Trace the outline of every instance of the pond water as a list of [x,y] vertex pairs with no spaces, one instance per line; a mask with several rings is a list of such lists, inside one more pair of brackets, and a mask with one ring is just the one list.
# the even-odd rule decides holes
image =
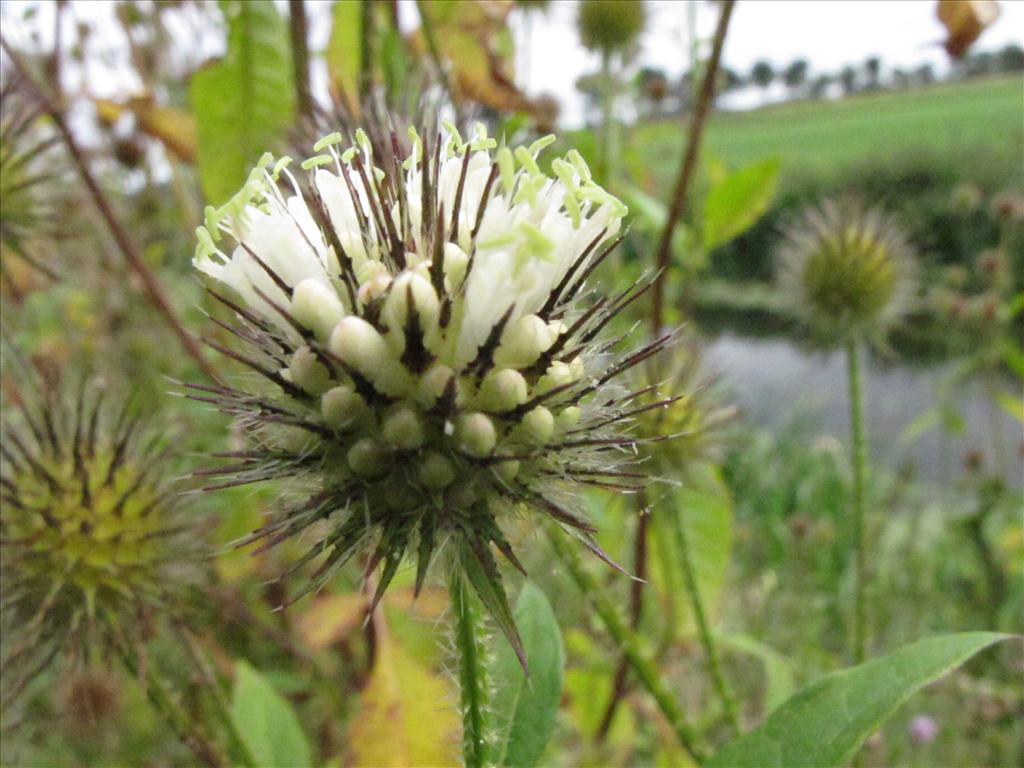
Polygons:
[[[963,477],[965,458],[970,451],[981,451],[986,471],[994,470],[993,423],[1001,430],[1005,457],[1002,475],[1015,488],[1024,485],[1024,459],[1021,452],[1024,435],[1021,424],[999,407],[992,408],[979,379],[955,391],[951,402],[964,421],[964,433],[951,435],[936,425],[911,438],[907,435],[908,427],[938,402],[941,392],[949,389],[948,381],[956,362],[916,364],[884,359],[872,355],[863,366],[866,383],[867,432],[873,458],[893,468],[911,468],[921,480],[948,483]],[[706,360],[711,370],[719,374],[726,389],[751,423],[776,429],[804,417],[820,432],[830,433],[846,441],[849,433],[846,367],[843,352],[813,352],[783,338],[752,338],[726,331],[706,341]]]

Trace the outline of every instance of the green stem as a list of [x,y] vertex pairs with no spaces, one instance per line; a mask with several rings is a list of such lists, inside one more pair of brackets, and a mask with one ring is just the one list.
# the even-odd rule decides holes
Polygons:
[[692,725],[688,722],[680,705],[666,687],[662,675],[641,638],[629,628],[619,613],[612,599],[582,565],[573,549],[564,539],[564,534],[557,530],[550,530],[549,537],[554,551],[580,589],[593,605],[598,615],[633,669],[636,678],[650,694],[665,717],[683,748],[699,763],[706,759],[708,754]]
[[611,53],[607,50],[602,52],[601,67],[601,100],[602,114],[600,160],[600,180],[607,187],[613,187],[614,124],[614,94],[611,65]]
[[690,601],[697,624],[700,641],[706,657],[713,684],[722,704],[725,714],[735,733],[740,733],[740,726],[735,699],[721,670],[720,657],[718,649],[710,629],[702,597],[696,579],[690,546],[684,518],[685,510],[681,508],[677,511],[669,510],[667,516],[670,522],[681,562],[684,588]]
[[458,654],[458,675],[463,713],[463,754],[465,768],[482,768],[487,765],[487,715],[486,711],[488,695],[487,675],[482,638],[482,624],[479,609],[470,590],[461,577],[459,571],[454,570],[450,583],[450,596],[456,620],[455,633],[455,643]]
[[864,508],[864,489],[867,458],[867,448],[864,431],[862,396],[862,380],[859,362],[859,353],[856,340],[849,339],[846,346],[851,430],[853,445],[853,546],[855,558],[854,632],[853,653],[855,663],[860,664],[865,660],[867,631],[866,624],[866,558]]
[[227,734],[230,748],[241,758],[241,764],[247,768],[255,768],[258,764],[248,745],[242,737],[232,716],[228,699],[206,652],[188,629],[179,623],[177,627],[185,648],[192,661],[198,669],[206,684],[206,688],[210,693],[215,715]]

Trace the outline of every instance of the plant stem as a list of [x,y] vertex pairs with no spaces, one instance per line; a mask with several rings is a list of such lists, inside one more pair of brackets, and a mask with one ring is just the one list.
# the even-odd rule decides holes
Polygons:
[[289,0],[289,14],[291,43],[293,63],[293,72],[299,114],[300,118],[311,119],[313,114],[313,102],[310,87],[308,42],[307,37],[308,31],[304,0]]
[[866,652],[866,566],[864,504],[864,490],[867,449],[864,432],[862,397],[862,380],[859,362],[859,352],[856,339],[849,339],[846,345],[851,431],[853,446],[853,546],[855,558],[854,632],[853,647],[854,663],[859,664],[865,660]]
[[456,620],[455,643],[458,655],[458,677],[460,685],[463,714],[463,754],[465,768],[482,768],[488,764],[487,747],[487,713],[488,685],[483,643],[481,619],[479,609],[470,590],[457,569],[453,571],[450,583],[450,597]]
[[678,510],[669,510],[667,515],[675,540],[682,568],[684,588],[690,601],[698,629],[698,635],[706,657],[713,684],[720,699],[727,718],[735,734],[740,733],[740,726],[735,699],[721,670],[720,655],[709,625],[703,601],[696,578],[685,519],[686,510],[681,506]]
[[601,137],[599,177],[602,184],[610,188],[614,186],[613,174],[614,130],[614,107],[615,97],[611,61],[611,51],[603,50],[601,56]]
[[714,88],[725,39],[735,0],[724,0],[714,36],[712,53],[706,69],[696,105],[690,117],[687,146],[674,189],[664,229],[658,246],[656,263],[658,271],[652,290],[652,334],[658,337],[663,321],[664,285],[671,252],[671,245],[674,231],[684,212],[687,194],[694,173],[705,122],[713,100]]
[[661,673],[649,654],[641,638],[629,628],[618,612],[611,597],[604,591],[597,581],[580,563],[576,553],[563,539],[564,533],[559,530],[549,530],[549,538],[556,554],[580,589],[593,605],[598,615],[622,652],[628,660],[638,680],[651,695],[684,749],[699,763],[707,758],[707,751],[677,701],[665,686]]
[[205,765],[215,768],[228,764],[219,751],[200,731],[197,723],[185,713],[175,701],[165,685],[155,674],[149,665],[139,665],[121,639],[117,638],[113,640],[114,649],[127,671],[134,677],[139,678],[142,668],[141,679],[145,683],[147,697],[151,703],[174,733],[196,756]]
[[89,169],[86,159],[64,119],[63,113],[29,73],[20,56],[1,36],[0,44],[44,111],[52,118],[81,178],[131,270],[138,276],[150,300],[174,332],[186,352],[215,383],[219,381],[215,371],[203,355],[198,343],[184,328],[155,276],[149,269],[127,231],[115,215],[112,207]]
[[228,700],[206,652],[189,630],[180,621],[175,624],[189,657],[198,669],[210,693],[216,716],[227,734],[230,746],[240,757],[242,764],[248,768],[255,768],[258,764],[248,745],[242,737],[232,716]]

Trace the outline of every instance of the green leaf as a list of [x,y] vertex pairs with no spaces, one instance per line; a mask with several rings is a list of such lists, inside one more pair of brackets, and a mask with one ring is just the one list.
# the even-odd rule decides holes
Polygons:
[[800,691],[781,706],[759,727],[727,745],[706,764],[709,768],[778,767],[838,768],[853,756],[864,740],[916,691],[942,676],[988,646],[1010,636],[994,633],[974,632],[928,638],[906,646],[888,655],[848,669],[826,675]]
[[221,7],[229,26],[227,52],[223,59],[196,73],[190,87],[190,97],[197,124],[199,175],[205,197],[211,205],[221,205],[242,186],[255,162],[282,137],[294,120],[295,102],[287,28],[272,1],[222,0]]
[[742,633],[725,633],[717,635],[719,643],[725,648],[752,656],[762,662],[765,672],[766,679],[765,712],[772,712],[792,694],[794,687],[794,673],[792,663],[784,656],[770,647],[750,636]]
[[248,747],[259,766],[266,768],[298,768],[312,765],[311,749],[292,707],[261,674],[243,660],[236,663],[236,671],[231,710],[231,716],[242,739]]
[[995,393],[995,398],[998,404],[1011,416],[1021,422],[1024,422],[1024,400],[1006,391],[1000,390]]
[[703,213],[703,230],[704,248],[710,251],[738,236],[751,227],[767,210],[776,190],[780,164],[779,159],[771,159],[740,168],[711,187],[704,202]]
[[502,644],[497,648],[494,669],[496,692],[493,705],[496,722],[502,725],[498,743],[499,765],[520,767],[536,766],[553,730],[562,692],[565,656],[560,630],[547,598],[539,588],[528,582],[523,587],[515,608],[515,619],[520,631],[531,675],[526,677],[510,646]]
[[355,105],[358,101],[358,81],[360,72],[362,51],[362,3],[349,0],[340,0],[334,4],[331,33],[325,55],[328,73],[331,83],[342,91]]

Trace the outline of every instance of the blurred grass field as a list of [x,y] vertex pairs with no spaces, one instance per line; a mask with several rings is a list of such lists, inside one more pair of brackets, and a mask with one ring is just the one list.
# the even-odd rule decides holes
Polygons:
[[[782,184],[813,177],[824,183],[837,180],[851,167],[893,159],[936,157],[944,163],[955,161],[967,177],[982,182],[1005,183],[1024,173],[1019,162],[1024,146],[1024,77],[1003,76],[940,84],[920,89],[862,94],[835,101],[807,100],[776,105],[749,111],[719,114],[709,121],[705,151],[733,168],[775,156],[782,157]],[[666,189],[677,167],[680,127],[677,118],[638,125],[629,138],[629,165],[639,179],[658,191]]]

